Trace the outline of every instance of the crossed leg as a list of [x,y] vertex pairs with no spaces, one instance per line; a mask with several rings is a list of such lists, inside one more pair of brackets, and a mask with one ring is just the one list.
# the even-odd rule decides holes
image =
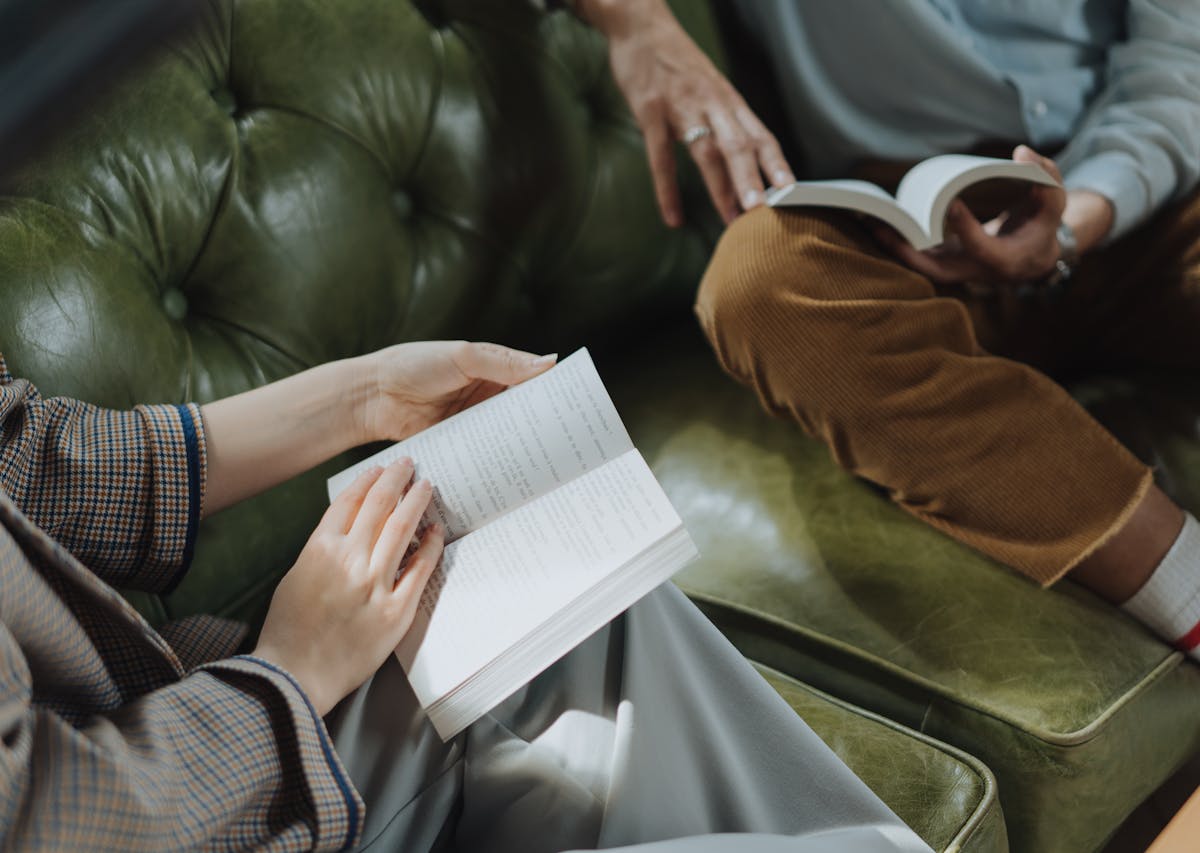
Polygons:
[[767,410],[790,417],[827,444],[841,466],[884,487],[898,504],[927,523],[1047,585],[1077,567],[1077,577],[1114,601],[1126,599],[1149,576],[1180,530],[1182,513],[1153,483],[1150,471],[1039,368],[1076,367],[1088,362],[1200,367],[1200,292],[1200,201],[1200,195],[1091,260],[1079,271],[1078,284],[1061,302],[1022,304],[1011,288],[991,300],[970,300],[937,291],[928,280],[884,255],[853,218],[835,213],[753,211],[732,224],[721,241],[699,291],[696,312],[725,370],[755,389]]

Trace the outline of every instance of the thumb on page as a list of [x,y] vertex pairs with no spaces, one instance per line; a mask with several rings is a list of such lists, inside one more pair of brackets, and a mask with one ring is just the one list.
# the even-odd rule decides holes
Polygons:
[[1013,152],[1013,160],[1017,162],[1031,163],[1040,166],[1048,175],[1061,184],[1063,180],[1061,173],[1056,163],[1053,159],[1044,156],[1027,145],[1018,145]]
[[456,360],[463,373],[471,380],[481,380],[506,385],[516,384],[536,376],[553,366],[557,360],[557,354],[538,355],[490,343],[467,343]]

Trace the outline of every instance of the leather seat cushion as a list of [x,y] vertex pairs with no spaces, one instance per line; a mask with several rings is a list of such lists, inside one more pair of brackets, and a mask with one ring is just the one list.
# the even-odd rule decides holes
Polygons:
[[954,748],[877,715],[830,696],[760,664],[759,670],[806,722],[872,790],[935,851],[960,851],[964,853],[1004,853],[1009,849],[994,776],[981,761]]
[[[795,425],[763,414],[754,395],[723,375],[698,333],[689,328],[607,366],[617,403],[639,447],[657,474],[695,539],[703,557],[676,578],[749,657],[976,755],[996,773],[1013,849],[1046,852],[1095,850],[1133,808],[1200,747],[1200,671],[1128,617],[1068,581],[1047,592],[916,521],[867,485],[838,469],[822,444],[805,437]],[[1171,453],[1194,462],[1198,446],[1176,434]],[[1115,399],[1100,388],[1095,399]]]

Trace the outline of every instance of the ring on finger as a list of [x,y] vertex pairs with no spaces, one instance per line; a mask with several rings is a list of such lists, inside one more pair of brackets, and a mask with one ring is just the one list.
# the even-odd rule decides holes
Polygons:
[[711,128],[705,125],[693,125],[685,130],[681,138],[682,142],[689,147],[698,141],[706,137],[710,136],[713,132]]

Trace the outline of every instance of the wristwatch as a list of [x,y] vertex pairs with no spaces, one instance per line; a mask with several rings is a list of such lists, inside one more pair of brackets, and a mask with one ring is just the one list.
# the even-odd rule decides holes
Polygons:
[[1042,285],[1047,288],[1061,288],[1069,281],[1078,265],[1080,258],[1077,241],[1073,229],[1065,222],[1060,222],[1057,229],[1056,235],[1059,248],[1059,256],[1050,272],[1042,280]]

